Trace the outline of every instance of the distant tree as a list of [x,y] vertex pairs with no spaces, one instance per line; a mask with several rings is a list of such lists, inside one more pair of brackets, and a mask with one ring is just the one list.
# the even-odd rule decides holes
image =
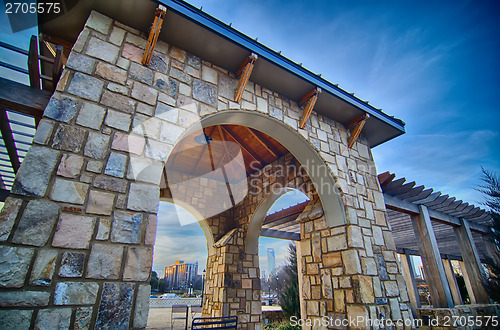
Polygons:
[[158,274],[154,271],[152,271],[151,279],[150,281],[151,289],[153,292],[157,290],[159,287],[159,282],[158,284],[159,279],[158,278]]
[[290,243],[288,248],[289,250],[288,264],[284,268],[284,277],[281,288],[279,296],[280,304],[285,317],[289,318],[293,316],[300,318],[300,308],[299,289],[298,278],[297,261],[296,246],[294,243]]
[[[493,219],[493,223],[491,227],[490,236],[497,249],[497,254],[500,249],[500,179],[497,174],[489,171],[482,168],[482,175],[481,179],[483,183],[479,186],[478,190],[484,195],[485,199],[484,204],[490,208],[489,212]],[[487,286],[488,293],[493,300],[500,303],[500,265],[496,264],[491,258],[487,258],[486,262],[490,277],[489,275]]]

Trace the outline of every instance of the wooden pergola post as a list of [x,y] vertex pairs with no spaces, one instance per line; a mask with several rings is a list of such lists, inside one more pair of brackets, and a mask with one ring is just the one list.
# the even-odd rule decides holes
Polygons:
[[447,255],[446,259],[442,259],[445,271],[447,277],[454,303],[457,305],[463,304],[463,302],[456,279],[450,259]]
[[434,231],[432,225],[430,216],[427,207],[423,205],[419,205],[419,214],[411,216],[413,226],[417,240],[422,261],[426,276],[426,280],[429,286],[434,307],[439,307],[450,308],[454,307],[453,299],[449,287]]
[[456,236],[466,271],[467,274],[476,303],[490,303],[490,300],[484,285],[485,280],[484,271],[482,267],[476,247],[473,240],[468,221],[460,217],[461,226],[453,228]]
[[414,269],[414,265],[410,255],[406,249],[404,254],[401,254],[401,262],[402,266],[403,274],[407,288],[410,302],[410,307],[413,313],[414,317],[417,317],[417,309],[421,307],[421,303],[415,278]]

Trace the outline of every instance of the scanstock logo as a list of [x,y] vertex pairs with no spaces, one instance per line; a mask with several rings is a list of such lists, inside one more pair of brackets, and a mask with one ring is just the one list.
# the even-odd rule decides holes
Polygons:
[[[155,116],[144,120],[135,119],[131,133],[127,137],[127,142],[130,159],[127,177],[136,181],[151,183],[157,185],[161,188],[166,188],[167,181],[173,203],[189,211],[195,210],[205,219],[219,214],[230,209],[243,200],[248,193],[248,186],[242,150],[238,144],[233,142],[216,140],[205,134],[195,102],[184,104],[179,107],[173,107],[160,103],[155,112]],[[187,225],[193,221],[177,214],[181,225]],[[185,128],[189,128],[191,134],[185,135]],[[193,161],[190,155],[195,155],[199,158]]]
[[4,13],[7,14],[11,28],[14,33],[18,32],[37,26],[38,22],[46,23],[57,18],[64,15],[73,9],[81,1],[77,0],[46,0],[48,2],[32,0],[3,0],[4,6]]

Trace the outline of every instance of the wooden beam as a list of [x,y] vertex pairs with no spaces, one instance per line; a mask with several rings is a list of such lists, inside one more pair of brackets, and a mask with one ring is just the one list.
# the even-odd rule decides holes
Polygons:
[[5,189],[0,189],[0,202],[5,202],[7,197],[10,195],[10,191],[9,191]]
[[463,304],[463,302],[458,285],[453,269],[450,258],[445,258],[447,259],[442,259],[446,275],[450,288],[455,305],[459,305]]
[[156,11],[154,20],[150,30],[148,39],[146,47],[143,55],[142,62],[143,65],[149,65],[153,54],[154,49],[156,45],[161,29],[166,12],[166,7],[162,5],[159,5]]
[[20,166],[20,163],[17,151],[9,121],[8,117],[5,110],[1,108],[0,113],[0,128],[3,140],[8,153],[8,154],[13,170],[16,174]]
[[255,134],[251,128],[244,126],[247,129],[251,136],[253,136],[265,150],[269,152],[274,158],[278,158],[278,155],[269,147]]
[[470,281],[472,291],[475,299],[475,303],[484,304],[489,304],[490,302],[488,295],[485,289],[485,276],[472,235],[468,221],[462,218],[460,219],[461,225],[460,227],[455,227],[454,230],[463,259],[465,269]]
[[366,122],[366,121],[370,116],[366,113],[364,113],[351,121],[346,125],[348,129],[352,127],[353,129],[351,133],[351,135],[348,139],[348,147],[351,148],[357,140]]
[[427,282],[430,290],[433,303],[433,307],[442,308],[453,308],[454,305],[441,257],[436,238],[432,225],[430,216],[427,207],[419,205],[419,214],[411,216],[414,230],[417,239],[419,250],[421,255]]
[[62,73],[63,69],[63,47],[59,45],[56,48],[56,55],[53,61],[52,73],[53,91],[55,91],[58,82]]
[[261,234],[260,236],[268,237],[291,240],[300,241],[300,235],[299,233],[295,233],[276,230],[264,228],[261,229]]
[[41,119],[43,115],[43,112],[52,94],[49,92],[34,88],[12,81],[0,77],[0,108],[8,109],[17,112],[36,118]]
[[304,128],[311,114],[316,102],[319,95],[322,91],[321,88],[317,87],[301,98],[298,102],[299,107],[303,105],[304,104],[306,104],[300,121],[299,126],[301,129]]
[[235,102],[240,102],[244,91],[248,82],[254,67],[255,62],[259,57],[253,53],[249,56],[248,56],[238,69],[235,75],[237,77],[239,77],[239,80],[237,88],[235,92],[235,97],[234,95]]
[[246,151],[252,158],[260,164],[262,165],[263,163],[251,152],[246,148],[245,147],[241,141],[237,138],[230,132],[228,127],[221,126],[224,132],[225,132],[239,145],[242,150]]
[[30,86],[35,88],[40,89],[40,73],[39,60],[38,45],[38,41],[36,36],[31,36],[30,41],[29,47],[28,62],[28,70],[29,74]]
[[401,259],[400,257],[401,262],[404,279],[406,284],[409,298],[410,302],[410,306],[415,318],[417,316],[417,309],[421,307],[421,302],[419,297],[418,290],[415,278],[414,271],[414,266],[412,261],[411,256],[405,248],[404,254],[401,254]]

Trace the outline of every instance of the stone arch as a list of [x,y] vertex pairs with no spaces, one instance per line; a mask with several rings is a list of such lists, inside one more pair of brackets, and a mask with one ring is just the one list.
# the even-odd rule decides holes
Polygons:
[[190,205],[179,200],[175,200],[171,198],[167,197],[160,197],[160,201],[168,202],[181,207],[191,214],[197,221],[204,233],[207,243],[208,254],[210,255],[215,252],[214,247],[215,242],[213,234],[211,229],[207,221],[201,214],[198,210]]
[[[237,110],[227,110],[208,115],[200,120],[202,127],[225,124],[246,126],[260,131],[270,136],[282,144],[299,162],[306,170],[316,190],[324,208],[325,216],[328,226],[332,227],[347,224],[346,215],[343,201],[341,196],[337,189],[335,180],[329,168],[317,152],[306,139],[290,127],[282,122],[267,115],[253,111]],[[182,137],[178,141],[197,130],[200,126],[195,124],[184,132]]]

